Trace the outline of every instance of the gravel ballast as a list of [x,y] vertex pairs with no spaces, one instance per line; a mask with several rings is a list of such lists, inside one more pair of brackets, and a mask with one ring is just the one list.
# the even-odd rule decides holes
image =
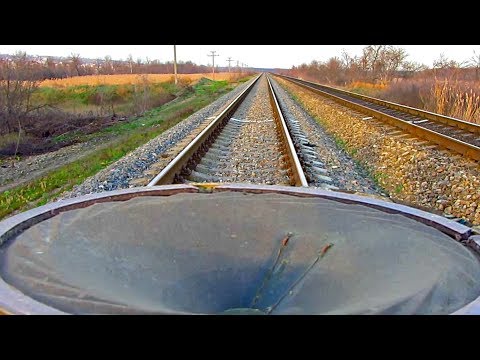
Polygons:
[[231,176],[232,182],[240,182],[264,184],[276,184],[289,185],[289,176],[282,169],[281,141],[278,137],[272,108],[269,99],[268,81],[263,75],[233,115],[230,121],[238,124],[238,129],[231,141],[229,162],[235,171]]
[[[361,194],[382,195],[382,191],[368,175],[351,157],[345,150],[341,149],[319,124],[316,120],[311,117],[293,98],[291,94],[286,91],[273,79],[272,83],[284,115],[287,121],[296,120],[307,138],[312,150],[316,155],[319,161],[325,164],[326,175],[333,180],[332,184],[340,189]],[[317,184],[309,184],[314,186]]]
[[410,204],[441,211],[466,220],[475,225],[480,224],[480,164],[452,152],[423,144],[419,139],[413,139],[402,135],[392,136],[391,128],[381,126],[371,119],[327,99],[323,98],[285,80],[279,79],[279,83],[294,94],[298,98],[309,113],[316,117],[328,133],[342,140],[353,155],[353,158],[365,165],[374,175],[381,186],[388,191],[392,199],[403,201]]

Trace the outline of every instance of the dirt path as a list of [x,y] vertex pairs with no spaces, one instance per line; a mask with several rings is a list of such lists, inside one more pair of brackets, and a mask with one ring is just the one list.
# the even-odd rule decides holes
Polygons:
[[2,167],[0,167],[0,193],[30,181],[73,161],[77,160],[108,146],[115,137],[115,135],[109,134],[104,136],[95,138],[91,140],[62,148],[56,151],[48,153],[26,157],[20,161],[15,161],[13,168],[11,161],[5,161]]

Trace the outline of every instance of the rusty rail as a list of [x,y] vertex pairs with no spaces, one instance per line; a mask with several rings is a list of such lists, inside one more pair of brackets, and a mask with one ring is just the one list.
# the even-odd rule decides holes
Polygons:
[[433,121],[441,122],[450,126],[459,128],[473,133],[480,134],[480,126],[472,123],[421,110],[398,104],[388,102],[381,100],[318,84],[281,75],[276,75],[322,96],[327,97],[343,105],[379,119],[413,134],[418,137],[435,143],[475,160],[480,161],[480,147],[465,142],[414,124],[391,115],[345,99],[327,92],[323,91],[319,88],[329,89],[346,95],[393,109],[415,115],[425,117]]

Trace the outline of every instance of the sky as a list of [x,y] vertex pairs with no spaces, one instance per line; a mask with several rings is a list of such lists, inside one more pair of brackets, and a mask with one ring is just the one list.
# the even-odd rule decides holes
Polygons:
[[[177,55],[177,61],[191,61],[197,64],[210,65],[212,61],[211,51],[216,51],[215,64],[221,66],[227,66],[229,56],[232,60],[232,67],[238,61],[251,67],[276,68],[290,68],[294,65],[299,65],[303,63],[309,63],[313,60],[324,61],[335,56],[340,56],[343,48],[352,56],[361,54],[362,50],[366,45],[176,45]],[[108,55],[115,60],[126,59],[131,53],[134,59],[169,61],[173,61],[173,45],[0,45],[0,54],[13,54],[17,51],[24,51],[31,55],[54,56],[68,56],[73,53],[85,58],[103,58]],[[394,45],[405,49],[408,54],[407,60],[417,62],[431,67],[434,60],[439,58],[442,53],[450,60],[463,61],[470,59],[475,53],[480,55],[480,45]]]

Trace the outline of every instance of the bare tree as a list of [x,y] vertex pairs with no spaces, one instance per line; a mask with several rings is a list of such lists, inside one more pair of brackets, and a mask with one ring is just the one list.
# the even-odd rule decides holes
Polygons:
[[341,83],[345,80],[343,78],[344,70],[342,60],[336,57],[332,57],[324,65],[326,81],[330,83]]
[[96,74],[100,74],[102,71],[102,59],[98,58],[95,61],[95,72]]
[[408,61],[404,61],[401,68],[406,71],[414,73],[417,73],[428,69],[428,67],[426,65],[421,63]]
[[136,115],[140,115],[144,113],[148,109],[151,96],[151,85],[147,74],[139,75],[138,74],[136,83],[134,84],[133,103],[133,109]]
[[103,67],[104,69],[104,74],[114,74],[114,65],[111,56],[107,56],[109,55],[105,56],[104,61]]
[[440,76],[452,79],[456,78],[459,73],[459,70],[465,66],[467,62],[458,62],[454,60],[450,59],[443,54],[445,53],[441,53],[438,59],[434,60],[433,65],[433,71],[435,77]]
[[32,106],[31,101],[33,92],[37,89],[39,82],[34,64],[29,61],[25,52],[17,52],[13,59],[4,61],[0,63],[0,128],[3,127],[7,133],[18,131],[18,135],[15,150],[15,156],[18,150],[22,133],[22,123],[29,113],[43,106]]
[[21,131],[21,120],[30,112],[38,108],[31,105],[31,98],[32,94],[38,86],[39,82],[36,78],[36,76],[32,62],[28,60],[25,52],[17,52],[12,60],[7,60],[0,63],[0,125],[8,132]]
[[143,60],[141,58],[137,58],[136,63],[139,75],[141,72],[142,74],[143,65],[142,67],[143,63]]
[[364,71],[364,74],[374,81],[378,79],[378,72],[380,55],[382,51],[386,48],[386,45],[369,45],[363,49],[363,53],[361,59],[362,70]]
[[70,72],[70,76],[80,76],[81,74],[81,69],[82,61],[79,54],[77,53],[72,53],[69,58],[69,65],[71,68]]
[[378,69],[380,76],[381,80],[386,83],[391,80],[395,73],[400,69],[406,58],[408,56],[405,50],[401,48],[396,48],[392,46],[386,46],[380,54],[379,65],[379,69]]
[[129,62],[130,73],[133,74],[133,66],[134,62],[132,54],[129,54],[128,59],[127,57],[128,64]]
[[372,81],[380,80],[384,82],[388,82],[396,71],[399,70],[408,55],[404,49],[395,47],[390,45],[369,45],[363,49],[363,53],[361,59],[361,66],[365,76]]
[[[441,53],[438,59],[435,59],[433,62],[433,68],[436,69],[446,69],[452,66],[452,64],[451,60],[450,60],[446,57],[444,53]],[[454,67],[456,65],[454,64],[453,64]]]
[[471,57],[469,62],[467,63],[471,66],[474,67],[475,71],[475,79],[476,81],[480,80],[480,53],[478,54],[473,50],[474,55]]

